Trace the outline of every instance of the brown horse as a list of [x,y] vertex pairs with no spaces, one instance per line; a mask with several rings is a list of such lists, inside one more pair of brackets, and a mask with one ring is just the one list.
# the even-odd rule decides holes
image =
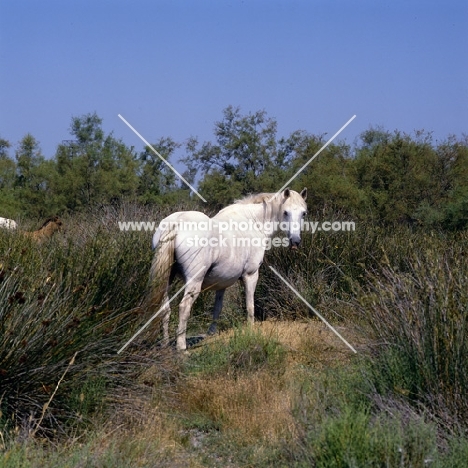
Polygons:
[[46,240],[51,238],[54,233],[58,232],[62,229],[63,223],[56,215],[45,220],[42,226],[38,230],[30,232],[24,232],[24,234],[32,239],[38,243],[41,243]]

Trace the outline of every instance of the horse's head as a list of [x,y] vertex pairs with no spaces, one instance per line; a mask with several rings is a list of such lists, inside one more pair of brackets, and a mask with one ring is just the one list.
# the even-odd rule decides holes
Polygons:
[[58,231],[62,231],[63,226],[63,222],[56,216],[55,215],[53,222],[52,222],[54,226],[55,229],[53,230]]
[[288,188],[287,188],[281,193],[282,199],[281,209],[282,211],[280,215],[281,225],[286,228],[290,246],[292,249],[296,249],[300,243],[301,239],[301,228],[303,219],[307,213],[307,206],[305,201],[307,197],[307,188],[305,188],[299,193]]
[[54,216],[47,219],[40,230],[41,231],[45,234],[51,236],[54,232],[58,232],[62,230],[63,223],[62,222],[58,216]]

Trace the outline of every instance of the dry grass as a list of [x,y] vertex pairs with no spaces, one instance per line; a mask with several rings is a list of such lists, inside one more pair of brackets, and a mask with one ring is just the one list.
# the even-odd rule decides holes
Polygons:
[[[267,321],[255,325],[256,330],[260,331],[265,337],[279,341],[287,350],[287,361],[284,372],[278,374],[268,369],[247,373],[226,373],[207,376],[203,374],[189,375],[179,383],[176,391],[179,409],[182,415],[198,418],[200,427],[209,426],[229,434],[230,438],[240,445],[248,444],[253,440],[274,443],[295,437],[295,423],[293,415],[293,406],[297,391],[296,378],[300,372],[299,364],[311,364],[320,368],[329,365],[341,365],[351,358],[352,353],[340,340],[321,323],[311,320],[306,322],[289,322]],[[235,332],[230,330],[208,339],[207,343],[227,343]]]
[[[289,321],[267,320],[263,322],[255,322],[254,328],[259,331],[268,339],[274,339],[280,342],[288,352],[287,359],[290,364],[299,363],[306,364],[316,368],[321,368],[344,364],[352,358],[353,354],[350,350],[325,324],[318,319],[307,319],[300,321]],[[347,326],[333,326],[339,333],[358,350],[366,347],[368,340],[358,328],[351,324]],[[219,341],[227,342],[234,334],[234,330],[230,329],[206,340],[206,344]]]
[[241,445],[252,439],[273,442],[285,437],[292,433],[294,428],[294,423],[291,413],[291,399],[288,390],[283,383],[267,372],[262,372],[258,374],[242,376],[235,379],[230,376],[221,376],[207,380],[203,378],[194,378],[189,380],[183,388],[179,388],[180,408],[185,414],[197,415],[209,421],[223,431],[230,434],[231,438]]
[[[345,344],[327,327],[322,322],[317,319],[302,321],[275,321],[269,320],[256,325],[266,337],[274,337],[282,343],[289,352],[288,354],[289,360],[306,364],[320,368],[332,365],[342,364],[348,361],[353,354]],[[339,326],[334,328],[348,341],[355,346],[365,346],[365,337],[360,336],[354,328],[350,327]]]
[[166,410],[166,408],[147,399],[139,399],[129,393],[127,404],[120,407],[106,425],[107,430],[94,441],[95,449],[92,450],[93,454],[115,451],[125,454],[124,460],[138,461],[138,466],[185,466],[197,468],[201,466],[184,444],[179,425]]
[[[194,423],[202,431],[214,428],[223,432],[239,445],[245,445],[253,440],[274,443],[296,437],[293,407],[297,391],[295,384],[300,364],[321,368],[330,365],[340,365],[351,359],[352,353],[339,339],[320,322],[314,320],[289,322],[269,321],[256,323],[255,328],[267,338],[277,340],[287,351],[285,371],[278,374],[269,369],[262,369],[256,372],[234,373],[225,372],[207,376],[203,373],[184,373],[184,360],[177,359],[170,350],[157,354],[157,362],[141,375],[140,380],[143,384],[154,389],[151,409],[135,408],[137,402],[129,396],[129,406],[126,426],[135,427],[143,434],[151,434],[155,439],[163,441],[165,446],[181,447],[181,436],[177,429],[182,421],[189,421],[189,427]],[[228,342],[234,335],[234,330],[229,330],[204,340],[202,346]],[[143,414],[146,423],[138,422]],[[199,352],[195,348],[191,354]],[[345,334],[349,330],[340,330]],[[347,338],[354,339],[348,333]]]

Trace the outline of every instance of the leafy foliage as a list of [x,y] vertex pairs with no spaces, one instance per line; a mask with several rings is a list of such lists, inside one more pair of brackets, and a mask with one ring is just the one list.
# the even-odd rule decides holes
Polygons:
[[[133,405],[141,404],[127,388],[141,381],[154,404],[146,417],[159,419],[164,435],[169,421],[175,427],[171,447],[185,445],[192,455],[191,435],[217,463],[261,466],[282,463],[286,466],[424,466],[466,466],[467,313],[468,139],[450,136],[439,143],[423,130],[412,135],[371,127],[353,147],[339,142],[328,146],[311,164],[307,164],[325,142],[324,136],[297,131],[286,137],[277,137],[277,123],[263,111],[243,115],[238,108],[228,107],[215,127],[213,143],[190,138],[184,146],[170,138],[155,139],[152,146],[171,162],[184,150],[185,178],[198,186],[210,205],[202,208],[149,147],[139,152],[103,131],[101,119],[94,113],[71,119],[71,140],[60,143],[53,158],[43,156],[38,141],[28,133],[13,150],[9,142],[0,138],[0,216],[25,219],[61,214],[68,233],[38,248],[19,232],[0,231],[0,432],[2,446],[9,446],[8,435],[24,441],[38,430],[42,436],[76,433],[96,415],[108,414],[106,406],[117,400],[118,388]],[[146,233],[116,231],[116,220],[158,220],[174,210],[203,209],[211,212],[249,192],[274,191],[304,166],[292,188],[308,187],[311,217],[356,220],[357,233],[304,233],[302,248],[294,254],[281,248],[266,252],[265,265],[272,264],[329,320],[350,333],[351,322],[366,335],[366,344],[358,347],[363,359],[342,365],[336,355],[324,364],[317,361],[317,343],[304,336],[299,347],[250,330],[236,329],[227,341],[207,341],[184,362],[174,357],[170,350],[144,349],[154,364],[154,378],[140,372],[140,356],[133,346],[118,360],[115,352],[147,318],[138,309],[146,290],[151,253]],[[133,448],[124,423],[122,442],[109,442],[106,422],[106,448],[94,449],[86,439],[73,453],[45,454],[42,445],[14,445],[4,459],[20,466],[81,466],[93,450],[96,463],[152,465],[160,454],[161,437],[152,445],[146,431]],[[313,321],[310,311],[264,266],[256,293],[256,310],[261,317]],[[242,313],[242,296],[234,292],[225,305],[237,321]],[[194,312],[206,315],[199,302]],[[142,410],[131,418],[141,421]]]
[[197,138],[191,138],[186,145],[187,157],[183,160],[187,165],[192,173],[200,172],[202,176],[200,183],[200,190],[206,194],[208,202],[216,208],[230,203],[235,199],[250,193],[276,190],[278,179],[288,173],[292,155],[303,139],[301,132],[296,132],[287,139],[277,139],[277,124],[274,119],[268,118],[265,111],[261,111],[243,116],[239,113],[241,109],[230,106],[224,110],[223,120],[215,123],[215,132],[216,144],[205,142],[200,147]]
[[75,140],[58,146],[56,160],[57,176],[55,180],[55,191],[63,209],[71,212],[89,207],[107,203],[112,203],[135,195],[138,182],[136,171],[137,167],[136,155],[121,142],[116,140],[112,135],[105,136],[101,126],[102,121],[95,114],[73,119],[71,130]]
[[[381,225],[407,224],[456,230],[464,229],[468,224],[468,137],[456,138],[450,135],[446,140],[434,143],[430,133],[421,130],[410,135],[397,131],[392,133],[379,127],[365,130],[353,147],[342,142],[332,143],[314,159],[325,143],[325,135],[315,135],[299,130],[280,138],[277,133],[277,122],[264,111],[242,114],[239,108],[228,106],[214,128],[214,141],[199,142],[197,137],[190,137],[183,145],[169,137],[160,137],[151,146],[170,162],[178,156],[185,165],[184,177],[201,192],[208,201],[208,210],[216,210],[247,194],[265,191],[274,191],[299,171],[292,188],[301,189],[305,186],[309,188],[309,203],[315,216],[337,210],[358,220],[368,220]],[[72,118],[70,129],[73,139],[60,143],[53,158],[45,158],[36,139],[28,133],[19,143],[13,160],[8,153],[11,146],[7,140],[0,138],[0,199],[4,217],[24,216],[37,218],[51,215],[84,211],[90,207],[121,203],[126,199],[148,204],[169,205],[190,200],[190,191],[148,146],[138,152],[102,129],[102,120],[94,113]]]

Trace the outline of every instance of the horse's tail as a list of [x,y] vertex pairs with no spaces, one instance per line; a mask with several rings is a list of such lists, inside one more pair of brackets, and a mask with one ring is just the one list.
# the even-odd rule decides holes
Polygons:
[[171,271],[174,262],[175,250],[175,242],[176,232],[174,228],[162,229],[158,228],[153,239],[153,247],[155,251],[150,271],[150,280],[149,307],[152,309],[159,307],[168,289]]

